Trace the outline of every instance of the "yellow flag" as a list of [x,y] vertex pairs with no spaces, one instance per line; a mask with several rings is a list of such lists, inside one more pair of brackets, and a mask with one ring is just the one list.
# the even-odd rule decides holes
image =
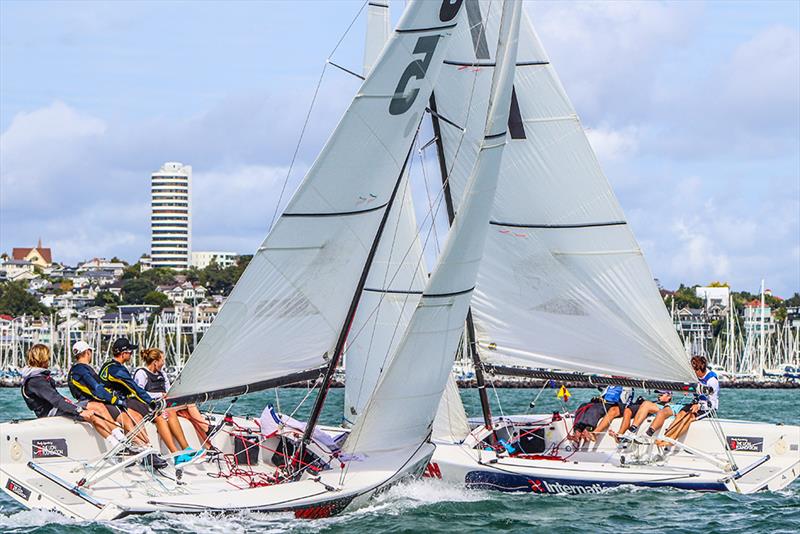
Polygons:
[[557,397],[565,401],[565,402],[568,401],[571,396],[571,395],[567,388],[563,385],[562,385],[557,394]]

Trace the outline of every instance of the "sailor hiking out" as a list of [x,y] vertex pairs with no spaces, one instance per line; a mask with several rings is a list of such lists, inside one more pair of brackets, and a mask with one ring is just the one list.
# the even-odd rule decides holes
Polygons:
[[[85,341],[78,341],[73,346],[72,351],[75,361],[68,373],[68,386],[72,395],[79,403],[92,402],[101,403],[109,413],[110,418],[119,423],[126,432],[130,432],[136,424],[134,418],[128,413],[125,398],[116,394],[112,389],[105,385],[90,364],[92,358],[93,350]],[[146,432],[139,432],[135,438],[138,443],[144,445],[148,443]]]
[[62,396],[57,390],[49,371],[50,361],[50,350],[46,345],[36,344],[29,349],[27,356],[27,366],[23,371],[24,378],[21,387],[21,393],[26,404],[34,413],[37,418],[63,416],[80,421],[85,421],[91,423],[95,429],[105,440],[109,450],[126,440],[124,434],[111,423],[111,416],[103,404],[89,400],[85,400],[75,403]]

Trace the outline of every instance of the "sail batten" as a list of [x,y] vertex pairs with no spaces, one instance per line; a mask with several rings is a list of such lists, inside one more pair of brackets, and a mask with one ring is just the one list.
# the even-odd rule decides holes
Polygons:
[[[485,255],[480,269],[472,309],[481,359],[495,365],[554,368],[681,381],[692,380],[694,376],[644,257],[624,214],[598,162],[577,115],[530,22],[524,17],[520,35],[517,65],[524,64],[515,73],[509,143],[506,148],[490,222]],[[453,199],[459,200],[481,145],[481,125],[489,104],[494,58],[490,49],[487,54],[477,37],[461,28],[453,38],[435,94],[449,96],[438,103],[438,112],[466,128],[464,133],[442,126],[441,135],[444,158],[450,165],[448,180]],[[481,24],[485,38],[491,40],[498,34],[500,17],[492,1],[473,2],[471,25]]]
[[[450,31],[439,27],[450,24],[458,10],[446,4],[410,1],[398,26],[377,58],[358,92],[285,209],[253,257],[248,266],[171,389],[170,396],[177,398],[264,382],[325,365],[324,354],[332,354],[348,317],[351,302],[376,236],[398,184],[434,82],[440,69]],[[411,33],[400,31],[406,29],[419,30]],[[413,76],[403,76],[411,68]]]
[[[346,452],[367,455],[388,451],[404,451],[430,434],[434,418],[452,369],[453,360],[462,336],[465,321],[487,234],[489,215],[495,191],[505,143],[501,143],[497,149],[481,150],[469,178],[458,214],[436,267],[426,285],[423,295],[412,316],[402,341],[382,374],[365,410],[354,426],[343,447]],[[504,67],[495,70],[490,109],[483,132],[496,132],[507,122],[510,103],[521,1],[507,0],[503,4],[503,31],[498,43],[498,55],[502,57]]]

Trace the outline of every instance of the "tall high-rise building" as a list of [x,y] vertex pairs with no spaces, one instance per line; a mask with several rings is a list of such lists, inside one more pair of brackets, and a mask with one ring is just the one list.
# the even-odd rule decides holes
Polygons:
[[151,258],[153,267],[167,267],[180,270],[186,269],[190,266],[191,254],[191,183],[192,167],[178,162],[168,162],[151,175]]

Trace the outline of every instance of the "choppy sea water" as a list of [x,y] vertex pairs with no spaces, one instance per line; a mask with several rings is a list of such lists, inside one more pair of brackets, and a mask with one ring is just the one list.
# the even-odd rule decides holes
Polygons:
[[[75,522],[55,513],[25,510],[4,495],[0,495],[0,532],[68,533],[175,532],[181,533],[300,532],[462,532],[653,532],[767,532],[800,533],[800,481],[781,492],[744,495],[724,493],[700,493],[666,489],[616,488],[601,494],[566,496],[511,494],[469,490],[426,479],[395,487],[364,508],[337,517],[317,520],[299,520],[287,515],[238,514],[229,516],[156,514],[106,523]],[[721,399],[721,417],[790,424],[800,424],[800,393],[796,390],[724,390]],[[282,390],[278,399],[273,391],[250,395],[234,404],[233,413],[257,415],[266,403],[279,404],[288,413],[306,394],[306,390]],[[498,390],[491,393],[495,413],[524,413],[539,390],[515,389]],[[0,420],[30,416],[16,389],[0,389]],[[323,425],[340,423],[343,390],[332,390],[322,419]],[[560,408],[563,403],[555,398],[555,390],[544,389],[536,404],[536,412],[549,412]],[[476,390],[461,390],[469,415],[479,415],[479,408]],[[593,390],[575,390],[569,404],[571,410],[597,392]],[[304,419],[311,402],[309,398],[295,415]],[[222,412],[228,405],[220,401],[214,408]]]

